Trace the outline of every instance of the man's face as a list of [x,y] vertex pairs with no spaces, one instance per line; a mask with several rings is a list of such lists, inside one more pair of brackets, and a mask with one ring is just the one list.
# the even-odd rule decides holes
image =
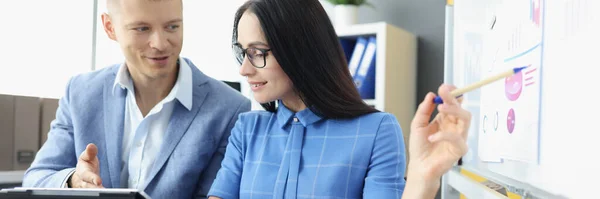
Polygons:
[[113,0],[113,5],[109,7],[110,14],[104,14],[102,17],[104,28],[110,38],[118,42],[125,56],[128,68],[132,76],[142,76],[149,79],[165,78],[176,71],[176,63],[182,48],[183,36],[183,29],[182,0]]

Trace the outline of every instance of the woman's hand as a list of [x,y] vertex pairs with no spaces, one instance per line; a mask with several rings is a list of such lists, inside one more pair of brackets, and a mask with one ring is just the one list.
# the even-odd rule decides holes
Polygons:
[[439,112],[430,123],[430,119],[436,105],[433,101],[436,95],[432,93],[428,93],[422,103],[420,104],[412,121],[409,142],[409,163],[407,173],[407,189],[412,188],[416,188],[422,191],[435,193],[439,184],[440,177],[445,173],[467,152],[468,148],[466,144],[471,118],[471,113],[461,107],[461,100],[451,96],[449,92],[457,88],[450,85],[441,85],[438,90],[439,95],[443,99],[444,103],[437,106]]

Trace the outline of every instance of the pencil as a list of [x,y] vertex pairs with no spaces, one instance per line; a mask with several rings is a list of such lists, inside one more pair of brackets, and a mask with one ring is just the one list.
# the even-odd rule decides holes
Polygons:
[[[524,69],[528,67],[526,66],[522,67],[518,67],[512,69],[490,77],[462,88],[456,89],[450,92],[451,95],[457,98],[461,97],[464,93],[469,92],[496,81],[513,75],[518,73]],[[438,96],[434,99],[434,103],[438,104],[442,104],[443,102],[442,97]]]

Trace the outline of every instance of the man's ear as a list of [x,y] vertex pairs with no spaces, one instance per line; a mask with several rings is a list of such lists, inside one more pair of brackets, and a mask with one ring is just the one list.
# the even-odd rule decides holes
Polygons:
[[114,28],[114,24],[111,19],[111,18],[107,13],[103,13],[101,17],[103,26],[106,33],[109,38],[115,41],[117,41],[117,40]]

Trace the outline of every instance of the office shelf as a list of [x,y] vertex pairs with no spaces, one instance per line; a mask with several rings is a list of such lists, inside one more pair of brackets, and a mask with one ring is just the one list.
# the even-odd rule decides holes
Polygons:
[[373,23],[359,24],[342,27],[336,27],[336,32],[341,39],[354,39],[360,36],[376,36],[375,99],[365,99],[365,102],[379,110],[387,112],[396,116],[403,130],[406,145],[408,148],[408,139],[410,124],[415,112],[417,103],[416,88],[417,38],[415,35],[405,30],[385,22],[377,22]]

